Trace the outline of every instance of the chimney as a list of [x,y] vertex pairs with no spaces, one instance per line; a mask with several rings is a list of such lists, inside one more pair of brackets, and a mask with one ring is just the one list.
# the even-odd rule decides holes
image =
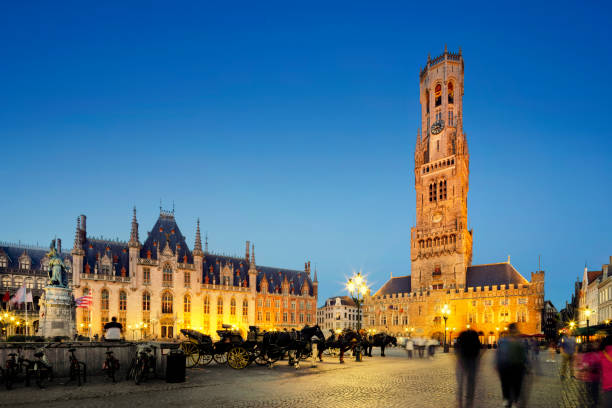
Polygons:
[[245,257],[247,262],[250,262],[250,252],[249,254],[250,246],[250,241],[247,240],[246,243],[246,248]]
[[57,249],[58,255],[61,254],[61,239],[59,238],[57,238]]

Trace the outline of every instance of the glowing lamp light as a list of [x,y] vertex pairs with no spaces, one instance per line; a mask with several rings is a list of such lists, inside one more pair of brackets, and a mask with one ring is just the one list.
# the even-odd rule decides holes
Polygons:
[[589,318],[592,312],[592,310],[587,307],[584,312],[587,319]]
[[470,329],[471,325],[470,327],[470,324],[467,324],[466,328],[467,326],[467,329]]
[[570,321],[570,322],[569,324],[572,329],[574,328],[575,324],[575,322],[574,321]]

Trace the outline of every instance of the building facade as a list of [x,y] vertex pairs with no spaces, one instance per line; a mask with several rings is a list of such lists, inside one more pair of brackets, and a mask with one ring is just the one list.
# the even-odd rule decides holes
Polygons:
[[338,296],[334,297],[328,298],[323,306],[317,309],[317,322],[327,336],[327,331],[332,331],[341,330],[347,328],[357,330],[359,321],[361,317],[361,313],[358,314],[357,306],[353,300],[347,296]]
[[587,327],[587,319],[590,325],[596,325],[599,321],[599,286],[602,281],[603,275],[602,270],[588,271],[586,266],[584,269],[579,300],[578,316],[577,327]]
[[[468,229],[467,199],[469,187],[469,156],[467,138],[463,130],[462,109],[464,63],[461,53],[452,53],[445,50],[442,55],[432,59],[428,57],[427,64],[420,74],[421,131],[417,132],[415,155],[416,226],[411,229],[411,275],[392,278],[372,296],[367,298],[364,313],[364,321],[367,327],[402,335],[409,332],[415,335],[441,337],[446,332],[462,330],[467,326],[478,329],[484,342],[495,342],[510,322],[517,322],[521,331],[532,334],[541,332],[541,315],[544,304],[544,271],[531,273],[531,281],[527,281],[510,263],[510,259],[506,262],[482,265],[472,265],[472,248],[473,232]],[[442,312],[444,304],[449,306],[450,312],[445,328]]]
[[198,220],[194,247],[190,249],[175,220],[174,212],[162,211],[143,244],[139,239],[139,228],[134,209],[129,242],[99,240],[87,236],[86,216],[78,217],[72,256],[74,297],[90,294],[94,298],[90,309],[79,308],[77,315],[77,327],[83,335],[100,334],[105,323],[115,315],[127,330],[126,337],[135,339],[147,336],[170,338],[177,336],[179,328],[191,328],[214,336],[224,323],[234,325],[244,334],[252,324],[268,330],[298,328],[316,322],[317,278],[311,279],[309,261],[301,271],[256,265],[254,248],[247,240],[244,258],[216,255],[208,251],[208,242],[203,249]]

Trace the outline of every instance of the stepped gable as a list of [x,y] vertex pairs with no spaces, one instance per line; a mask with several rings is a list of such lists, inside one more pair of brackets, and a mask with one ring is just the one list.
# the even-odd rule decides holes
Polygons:
[[352,298],[348,296],[334,296],[329,298],[324,302],[326,306],[328,302],[332,302],[332,306],[335,305],[335,300],[340,297],[341,305],[356,307],[356,305]]
[[526,284],[530,283],[509,263],[505,262],[503,263],[474,265],[467,268],[466,279],[466,287],[476,287],[493,286],[515,284],[513,285]]
[[[44,248],[25,245],[2,243],[0,245],[0,257],[5,256],[8,258],[7,269],[19,269],[19,259],[24,252],[30,257],[31,261],[30,270],[42,270],[42,262],[49,250],[48,248]],[[70,254],[65,252],[61,252],[61,258],[65,261],[70,259]],[[1,271],[6,268],[0,268]]]
[[[129,276],[129,254],[127,242],[103,240],[103,239],[86,238],[83,248],[84,248],[83,273],[94,274],[96,264],[98,264],[98,273],[101,274],[103,273],[99,262],[106,256],[109,258],[112,264],[111,269],[111,275],[122,276],[122,269],[125,269],[125,276]],[[89,266],[89,273],[87,266]]]
[[393,277],[388,281],[376,292],[374,296],[381,296],[394,294],[399,293],[411,293],[411,275],[405,275],[407,276]]
[[[157,259],[158,245],[160,253],[164,250],[168,241],[171,250],[176,254],[178,244],[179,245],[178,254],[178,260],[182,263],[193,263],[193,257],[184,237],[180,231],[175,219],[174,214],[170,212],[162,211],[159,217],[141,248],[140,253],[140,258],[147,258],[149,250],[151,259]],[[187,262],[184,261],[185,254],[187,257]]]

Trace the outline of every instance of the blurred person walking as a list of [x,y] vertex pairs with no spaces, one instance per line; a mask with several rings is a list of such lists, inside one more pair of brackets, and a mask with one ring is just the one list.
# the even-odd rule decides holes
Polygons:
[[612,408],[612,335],[608,335],[603,341],[602,346],[602,350],[600,356],[600,377],[602,393],[601,404],[601,408]]
[[599,352],[597,343],[591,343],[586,345],[586,352],[580,355],[578,366],[580,379],[584,382],[589,398],[587,408],[597,408],[599,403],[599,394],[601,370],[601,361],[602,353]]
[[405,345],[405,349],[407,354],[408,359],[412,359],[414,350],[414,343],[412,339],[410,338],[408,338]]
[[504,401],[504,407],[518,407],[519,402],[521,395],[521,390],[523,382],[523,378],[526,372],[528,359],[527,354],[527,349],[523,341],[519,337],[520,333],[516,323],[511,323],[508,327],[508,331],[506,336],[499,340],[496,356],[496,366],[500,377],[503,397]]
[[457,399],[459,408],[473,408],[476,378],[478,369],[481,346],[477,331],[469,329],[460,333],[456,340],[455,351],[457,359],[456,373],[457,381]]
[[560,375],[562,379],[567,378],[568,368],[571,378],[575,378],[574,371],[574,360],[576,349],[576,341],[574,337],[563,334],[559,342],[559,346],[562,354],[562,362]]

